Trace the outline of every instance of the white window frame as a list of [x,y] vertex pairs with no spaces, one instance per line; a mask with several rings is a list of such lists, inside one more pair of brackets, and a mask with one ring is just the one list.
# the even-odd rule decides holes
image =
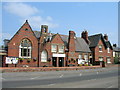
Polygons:
[[108,46],[107,50],[109,54],[110,52],[110,48]]
[[[98,48],[99,48],[99,52],[103,52],[103,49],[102,45],[99,45]],[[101,51],[100,49],[101,47]]]
[[99,61],[104,61],[104,58],[103,57],[99,57]]
[[[32,46],[28,47],[22,47],[21,44],[20,42],[19,51],[19,58],[31,58],[32,48]],[[22,48],[25,49],[29,49],[30,50],[29,53],[30,51],[29,56],[22,56],[21,48],[22,50]],[[22,42],[24,40],[23,38]]]
[[109,58],[107,58],[107,62],[108,64],[111,63],[111,59]]
[[64,45],[60,45],[59,48],[59,53],[64,53]]
[[84,54],[84,57],[85,61],[88,61],[88,54]]
[[79,54],[79,59],[82,59],[82,54]]
[[57,45],[53,44],[51,46],[51,52],[57,52]]
[[47,56],[47,51],[45,49],[43,52],[42,50],[41,57],[41,62],[47,62],[48,54]]

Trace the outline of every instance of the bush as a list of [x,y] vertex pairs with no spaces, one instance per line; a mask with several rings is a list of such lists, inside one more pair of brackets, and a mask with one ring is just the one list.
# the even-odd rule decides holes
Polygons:
[[79,64],[79,66],[82,66],[82,64]]
[[84,66],[88,66],[88,64],[84,64]]
[[89,64],[89,66],[94,66],[91,64]]

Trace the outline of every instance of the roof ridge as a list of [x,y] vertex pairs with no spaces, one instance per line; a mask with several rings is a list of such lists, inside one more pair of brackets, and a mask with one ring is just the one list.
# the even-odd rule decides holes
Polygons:
[[87,37],[99,36],[97,35],[102,35],[102,33],[98,33],[100,34],[97,34],[89,36]]

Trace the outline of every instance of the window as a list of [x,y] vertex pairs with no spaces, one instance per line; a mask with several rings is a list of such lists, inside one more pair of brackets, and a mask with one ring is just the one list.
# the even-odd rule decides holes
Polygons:
[[85,61],[86,60],[88,60],[88,55],[86,53],[84,56]]
[[108,46],[107,50],[109,54],[110,52],[110,48]]
[[51,48],[52,53],[53,52],[57,52],[57,45],[52,45]]
[[99,45],[99,52],[102,52],[102,45]]
[[82,59],[82,54],[80,54],[79,57],[79,59]]
[[42,51],[41,56],[41,62],[47,62],[47,53],[44,49],[44,51]]
[[27,39],[23,39],[20,44],[19,49],[19,57],[22,58],[31,58],[31,42]]
[[111,62],[110,58],[107,58],[107,63],[111,63]]
[[59,46],[59,52],[62,53],[64,52],[64,46]]
[[103,61],[103,57],[99,57],[99,61]]

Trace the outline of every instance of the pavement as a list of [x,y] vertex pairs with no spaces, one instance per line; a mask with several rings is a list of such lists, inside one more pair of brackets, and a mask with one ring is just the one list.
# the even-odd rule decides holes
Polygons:
[[88,69],[80,70],[62,71],[56,71],[38,72],[16,72],[12,73],[8,72],[2,74],[2,87],[5,88],[118,88],[118,67],[110,67],[108,68],[104,68]]

